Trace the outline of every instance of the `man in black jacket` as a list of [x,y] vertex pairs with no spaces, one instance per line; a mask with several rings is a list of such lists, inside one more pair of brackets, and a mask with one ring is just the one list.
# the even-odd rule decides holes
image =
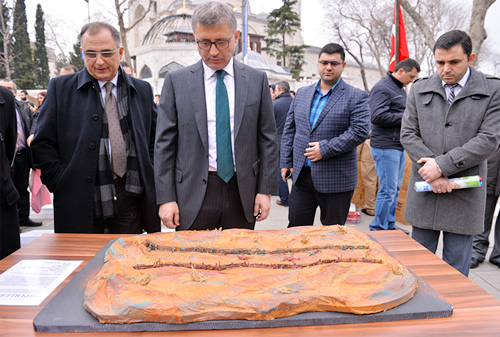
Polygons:
[[369,226],[370,230],[389,230],[396,229],[395,222],[395,212],[401,185],[403,180],[406,155],[400,140],[401,120],[406,107],[406,93],[405,88],[408,84],[412,83],[420,71],[420,65],[414,60],[408,58],[398,63],[393,73],[388,72],[372,89],[369,98],[372,128],[371,135],[371,150],[380,184],[375,207],[375,217]]
[[[281,148],[281,140],[288,111],[293,100],[293,99],[290,93],[290,87],[288,82],[284,81],[281,81],[275,84],[274,94],[275,98],[273,102],[273,106],[275,117],[277,131],[278,141],[278,148]],[[289,203],[288,199],[289,195],[288,183],[282,179],[281,174],[281,169],[278,169],[278,181],[279,199],[275,201],[279,205],[287,207]]]
[[5,88],[0,85],[0,259],[2,259],[20,248],[20,242],[18,220],[17,206],[16,202],[19,196],[10,174],[10,170],[11,164],[15,155],[17,138],[16,115],[14,99],[13,95]]
[[[21,102],[15,100],[15,104],[17,128],[19,136],[17,140],[17,151],[13,165],[11,168],[11,175],[15,186],[19,194],[19,199],[17,203],[19,223],[20,226],[41,226],[43,222],[34,221],[29,218],[30,212],[30,195],[28,190],[30,173],[32,166],[31,152],[26,140],[30,136],[33,120],[33,116],[27,103]],[[6,79],[0,79],[0,85],[10,90],[15,98],[17,92],[17,86],[12,80]]]

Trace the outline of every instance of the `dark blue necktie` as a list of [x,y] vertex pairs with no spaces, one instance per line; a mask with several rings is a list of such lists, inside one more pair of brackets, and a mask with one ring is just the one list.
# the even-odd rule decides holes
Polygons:
[[219,177],[227,183],[231,179],[234,174],[234,168],[232,151],[231,140],[230,113],[227,90],[223,80],[226,73],[224,70],[219,70],[215,73],[217,74],[216,95],[216,132],[217,154],[217,173]]

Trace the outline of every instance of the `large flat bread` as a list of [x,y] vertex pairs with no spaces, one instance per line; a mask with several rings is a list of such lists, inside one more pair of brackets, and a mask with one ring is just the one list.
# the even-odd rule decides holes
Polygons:
[[390,309],[411,299],[417,289],[417,280],[400,262],[389,255],[380,245],[358,230],[341,226],[312,226],[290,228],[282,230],[257,231],[236,229],[220,231],[189,231],[144,235],[119,239],[107,250],[102,270],[88,283],[84,297],[84,307],[102,323],[125,323],[148,322],[185,323],[212,320],[269,320],[305,312],[324,311],[334,311],[361,314],[370,314]]

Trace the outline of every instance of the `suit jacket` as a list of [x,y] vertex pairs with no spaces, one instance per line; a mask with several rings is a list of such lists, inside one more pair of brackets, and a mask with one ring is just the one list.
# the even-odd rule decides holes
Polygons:
[[19,198],[19,194],[12,180],[10,171],[15,152],[17,140],[17,127],[15,107],[15,99],[10,90],[0,86],[0,259],[2,259],[16,250],[20,248],[18,217],[17,206],[16,202]]
[[357,183],[357,160],[356,147],[367,138],[369,131],[369,107],[367,102],[368,93],[347,84],[341,79],[331,94],[322,110],[314,127],[311,129],[309,118],[316,85],[311,85],[299,89],[289,110],[282,139],[280,155],[280,168],[293,168],[293,182],[295,183],[305,163],[305,150],[310,142],[319,142],[322,159],[311,164],[311,173],[315,189],[321,193],[337,193],[355,190]]
[[476,175],[480,175],[484,180],[487,176],[487,158],[497,149],[500,138],[500,79],[483,74],[470,66],[470,76],[467,83],[458,94],[450,107],[447,102],[446,92],[442,85],[442,81],[438,74],[416,81],[409,94],[405,112],[402,119],[401,142],[412,162],[412,168],[407,197],[407,204],[413,207],[405,207],[405,220],[414,226],[426,229],[440,230],[465,235],[475,235],[483,232],[486,195],[486,184],[479,188],[459,189],[446,194],[424,193],[416,193],[413,187],[415,182],[425,180],[417,173],[421,165],[416,162],[422,157],[434,157],[444,176],[449,178]]
[[[208,136],[207,117],[202,60],[194,65],[166,74],[160,101],[155,152],[155,178],[158,204],[177,201],[180,211],[180,230],[189,229],[196,217],[202,204],[206,190],[208,177]],[[256,193],[269,194],[277,194],[276,172],[278,165],[275,122],[267,77],[264,73],[234,60],[235,84],[234,150],[236,173],[240,196],[246,217],[249,222],[254,220],[253,210]]]
[[[32,149],[35,166],[40,169],[42,182],[54,193],[54,220],[56,232],[92,233],[94,220],[94,190],[98,164],[98,156],[104,110],[98,82],[85,69],[77,73],[51,79],[38,119]],[[128,93],[128,120],[136,150],[141,183],[145,191],[139,202],[144,230],[150,232],[159,231],[161,225],[155,200],[153,160],[154,139],[156,124],[156,108],[151,87],[148,83],[129,76],[120,70],[118,85],[126,85]]]

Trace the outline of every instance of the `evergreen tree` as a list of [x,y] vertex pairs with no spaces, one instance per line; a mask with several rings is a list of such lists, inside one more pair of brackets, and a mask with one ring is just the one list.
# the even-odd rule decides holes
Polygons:
[[10,10],[7,6],[6,0],[0,0],[0,78],[10,78],[10,53],[7,51],[10,50],[11,42],[11,33],[9,25],[10,17]]
[[13,54],[13,58],[12,63],[13,73],[11,77],[17,84],[18,88],[25,89],[33,88],[35,85],[35,65],[33,59],[27,27],[26,9],[24,0],[16,0],[13,15],[13,42],[12,46]]
[[44,13],[40,4],[37,5],[36,17],[35,30],[36,38],[34,56],[35,63],[36,69],[36,84],[35,82],[37,88],[47,88],[50,79],[47,50],[45,44],[45,26]]
[[287,45],[286,40],[287,36],[292,35],[300,29],[300,18],[296,12],[292,10],[293,6],[297,3],[297,0],[283,0],[283,6],[277,9],[275,9],[269,14],[267,28],[268,37],[263,39],[266,43],[266,47],[262,48],[264,50],[270,55],[275,57],[280,60],[283,67],[287,66],[287,59],[292,73],[296,79],[297,79],[302,67],[304,63],[303,59],[304,49],[308,47],[307,45],[294,46],[292,45]]
[[77,39],[77,43],[73,44],[73,52],[71,52],[69,56],[70,61],[70,65],[71,64],[75,66],[79,69],[83,69],[85,65],[81,55],[81,44],[78,35]]

